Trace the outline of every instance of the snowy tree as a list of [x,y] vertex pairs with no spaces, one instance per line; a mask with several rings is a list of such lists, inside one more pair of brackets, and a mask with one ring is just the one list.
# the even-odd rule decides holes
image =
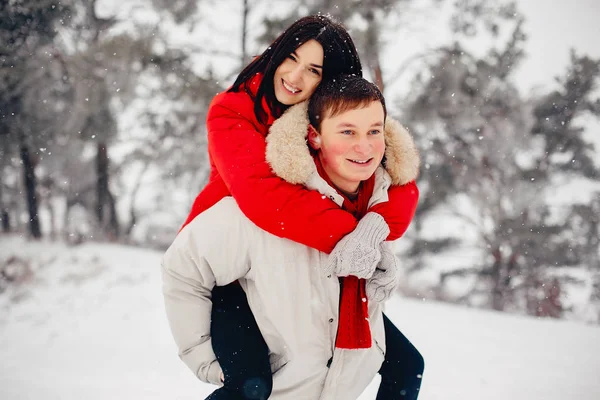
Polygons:
[[[441,285],[456,276],[474,278],[471,289],[457,300],[476,304],[481,298],[489,306],[498,310],[517,309],[536,314],[547,296],[539,296],[545,285],[559,286],[548,271],[551,267],[580,266],[585,255],[598,254],[598,243],[574,240],[575,226],[571,222],[578,216],[588,215],[584,231],[597,232],[597,218],[589,218],[590,207],[573,206],[559,215],[541,194],[551,190],[553,179],[560,170],[590,178],[597,177],[597,172],[590,158],[593,150],[581,135],[582,130],[572,127],[573,117],[594,108],[595,102],[590,98],[598,78],[597,63],[585,58],[574,57],[562,90],[540,100],[524,100],[511,82],[511,73],[523,55],[522,47],[525,39],[521,29],[523,21],[518,21],[505,48],[491,51],[488,56],[480,59],[468,53],[457,44],[447,49],[421,78],[414,91],[417,95],[408,103],[404,114],[420,143],[424,166],[421,184],[423,199],[418,211],[417,222],[444,208],[473,227],[479,239],[475,245],[481,249],[481,262],[444,272],[440,276]],[[462,240],[458,234],[447,238],[432,240],[417,238],[411,253],[418,261],[415,267],[423,268],[423,256],[428,253],[439,253],[461,245]],[[539,144],[542,135],[552,137]],[[558,309],[548,315],[557,316]],[[561,290],[557,286],[553,295]]]
[[[52,61],[51,45],[56,33],[56,24],[64,24],[69,19],[70,9],[66,1],[58,5],[50,1],[36,1],[23,0],[0,3],[0,134],[9,136],[2,141],[2,167],[13,160],[12,156],[18,152],[23,171],[30,235],[35,238],[41,237],[41,231],[38,212],[38,197],[35,167],[39,160],[40,154],[36,149],[43,145],[54,132],[56,126],[53,113],[58,105],[46,100],[53,90],[63,90],[52,84],[45,84],[45,80],[55,72]],[[4,220],[9,214],[5,206],[1,206]],[[4,185],[3,173],[0,169],[0,185]],[[8,228],[8,220],[3,225]],[[0,198],[0,203],[6,201]]]

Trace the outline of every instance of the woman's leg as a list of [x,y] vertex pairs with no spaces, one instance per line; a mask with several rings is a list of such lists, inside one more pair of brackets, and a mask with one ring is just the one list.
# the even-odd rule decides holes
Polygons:
[[265,400],[270,396],[272,388],[272,376],[269,358],[269,350],[262,336],[249,306],[245,293],[237,282],[226,286],[214,288],[212,294],[213,307],[212,311],[211,332],[212,346],[225,377],[224,386],[212,393],[206,400]]
[[418,397],[422,376],[424,369],[424,361],[422,356],[412,344],[384,314],[384,327],[386,338],[386,352],[384,361],[379,372],[381,376],[381,384],[377,395],[376,400],[416,400]]

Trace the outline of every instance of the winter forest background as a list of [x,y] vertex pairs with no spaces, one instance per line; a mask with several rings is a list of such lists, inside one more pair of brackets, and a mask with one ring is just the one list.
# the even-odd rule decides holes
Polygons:
[[[391,111],[411,130],[421,151],[420,202],[414,222],[397,248],[405,270],[402,295],[541,317],[564,318],[595,324],[600,323],[600,54],[587,54],[576,46],[561,56],[569,61],[557,71],[556,65],[542,65],[526,79],[518,76],[529,56],[528,20],[519,7],[529,1],[449,0],[177,0],[0,0],[0,242],[16,235],[75,247],[87,242],[114,242],[163,250],[168,246],[208,176],[205,127],[206,106],[217,92],[224,90],[253,55],[259,54],[282,29],[300,16],[318,12],[331,15],[346,24],[357,44],[368,77],[383,89]],[[0,253],[0,294],[31,279],[33,265],[27,257]],[[563,36],[579,22],[565,16],[564,25],[555,28]],[[552,42],[536,38],[546,52],[558,52]],[[598,2],[590,1],[587,11],[598,16]],[[545,67],[558,72],[547,78]]]

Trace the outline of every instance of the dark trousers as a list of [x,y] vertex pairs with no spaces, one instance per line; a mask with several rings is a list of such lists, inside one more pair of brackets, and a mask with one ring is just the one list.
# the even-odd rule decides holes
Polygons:
[[[212,393],[206,400],[229,400],[266,399],[270,396],[272,388],[272,377],[268,355],[268,348],[262,336],[250,309],[244,292],[237,283],[222,287],[216,287],[213,291],[213,304],[211,330],[213,349],[225,375],[224,386]],[[423,358],[419,352],[388,318],[384,314],[384,326],[386,337],[386,352],[385,359],[379,372],[382,378],[376,400],[417,400],[424,367]]]
[[424,366],[424,359],[415,347],[389,319],[383,313],[386,348],[386,352],[384,361],[379,372],[381,376],[381,383],[377,395],[376,400],[393,400],[397,399],[406,400],[415,400],[418,398]]
[[272,388],[272,374],[268,355],[269,351],[251,311],[244,291],[239,284],[234,283],[223,287],[215,287],[212,292],[213,306],[212,310],[211,335],[213,350],[222,369],[225,377],[224,386],[214,391],[206,400],[266,400],[270,396]]

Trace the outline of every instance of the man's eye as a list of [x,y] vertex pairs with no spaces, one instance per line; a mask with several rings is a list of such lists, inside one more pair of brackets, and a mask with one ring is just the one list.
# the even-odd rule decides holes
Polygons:
[[345,130],[341,132],[343,135],[352,135],[353,132],[350,130]]

